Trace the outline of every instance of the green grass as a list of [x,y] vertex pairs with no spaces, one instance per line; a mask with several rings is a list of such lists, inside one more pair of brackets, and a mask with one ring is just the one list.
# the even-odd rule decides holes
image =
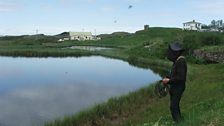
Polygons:
[[215,46],[206,46],[202,48],[199,49],[206,52],[212,52],[210,53],[215,52],[224,52],[224,45],[217,45]]
[[34,48],[30,47],[32,48],[20,48],[22,49],[16,48],[8,48],[6,49],[0,48],[0,53],[2,56],[6,56],[21,57],[19,56],[28,57],[63,57],[72,56],[76,57],[85,56],[97,55],[97,53],[89,52],[90,51],[76,50],[67,50],[59,49],[43,48]]

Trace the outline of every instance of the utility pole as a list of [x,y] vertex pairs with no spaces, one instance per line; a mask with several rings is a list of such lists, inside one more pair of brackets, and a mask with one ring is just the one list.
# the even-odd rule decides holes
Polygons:
[[95,35],[94,38],[96,40],[97,39],[96,34],[96,29],[94,29],[95,34],[94,32]]
[[38,35],[38,29],[36,29],[36,35]]
[[37,41],[38,37],[38,29],[36,29],[36,34],[35,38]]

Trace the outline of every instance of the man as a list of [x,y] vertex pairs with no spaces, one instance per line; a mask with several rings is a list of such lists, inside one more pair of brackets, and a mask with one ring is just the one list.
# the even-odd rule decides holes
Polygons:
[[179,105],[181,98],[182,95],[185,89],[186,76],[187,72],[187,66],[185,58],[180,54],[182,54],[184,50],[179,43],[173,43],[168,45],[168,53],[167,57],[171,62],[172,60],[173,64],[170,75],[169,77],[165,77],[162,81],[164,85],[170,84],[170,108],[173,120],[178,123],[179,122],[183,119],[182,118]]

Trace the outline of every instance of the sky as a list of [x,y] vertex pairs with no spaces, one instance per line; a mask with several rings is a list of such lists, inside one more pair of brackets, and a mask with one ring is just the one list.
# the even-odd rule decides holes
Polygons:
[[213,19],[217,20],[224,19],[224,0],[0,0],[0,35],[11,35],[34,34],[38,33],[41,34],[54,35],[66,31],[83,32],[91,32],[94,34],[101,34],[121,31],[132,32],[143,29],[143,26],[147,24],[151,27],[175,27],[182,28],[182,23],[194,20],[208,25]]

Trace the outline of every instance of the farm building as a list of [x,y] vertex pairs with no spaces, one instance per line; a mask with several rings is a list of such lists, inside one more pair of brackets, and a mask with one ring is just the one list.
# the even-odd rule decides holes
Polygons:
[[196,30],[200,31],[201,29],[202,23],[197,22],[194,20],[189,22],[183,23],[183,30]]
[[60,39],[58,41],[75,40],[81,41],[92,40],[100,40],[100,38],[95,36],[93,36],[91,32],[68,32],[68,34],[66,38]]
[[94,37],[93,36],[91,32],[69,32],[69,36],[70,40],[77,40],[82,41],[89,40],[93,40]]

